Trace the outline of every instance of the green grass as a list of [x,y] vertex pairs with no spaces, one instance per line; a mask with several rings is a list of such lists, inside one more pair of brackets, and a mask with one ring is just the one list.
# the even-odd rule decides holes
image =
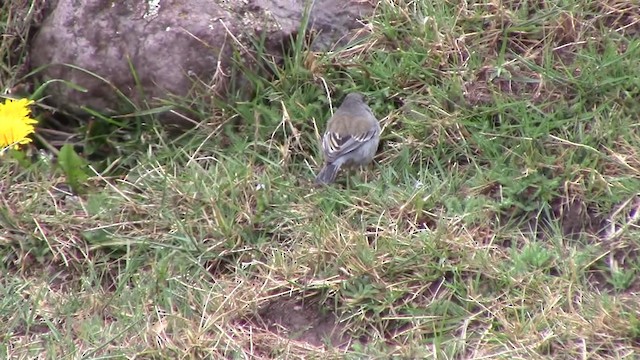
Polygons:
[[[284,64],[262,63],[275,77],[248,76],[257,93],[253,98],[221,107],[196,98],[194,121],[205,120],[198,129],[172,137],[158,124],[121,129],[109,124],[81,131],[74,145],[93,155],[106,147],[109,153],[91,161],[95,169],[78,196],[70,191],[65,171],[54,161],[27,148],[27,162],[5,157],[0,164],[0,291],[0,358],[284,358],[631,359],[640,355],[639,252],[640,134],[638,111],[640,42],[634,21],[640,7],[623,2],[430,2],[383,1],[368,24],[371,32],[355,46],[324,54],[310,54],[299,40]],[[318,142],[330,112],[329,105],[337,106],[345,93],[356,90],[367,93],[384,129],[376,165],[330,187],[314,187],[313,179],[321,164]],[[20,85],[20,56],[0,71],[4,89]],[[25,43],[3,36],[0,55],[7,59]],[[0,25],[12,32],[18,20],[3,10]]]

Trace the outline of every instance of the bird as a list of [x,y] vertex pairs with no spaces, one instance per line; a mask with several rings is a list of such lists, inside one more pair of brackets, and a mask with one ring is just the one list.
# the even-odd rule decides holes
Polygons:
[[369,106],[365,102],[364,94],[353,92],[347,95],[340,106],[328,121],[326,131],[323,136],[321,144],[324,157],[324,165],[314,181],[318,184],[329,184],[334,182],[337,174],[341,167],[363,166],[368,164],[373,160],[378,147],[381,130],[379,123]]

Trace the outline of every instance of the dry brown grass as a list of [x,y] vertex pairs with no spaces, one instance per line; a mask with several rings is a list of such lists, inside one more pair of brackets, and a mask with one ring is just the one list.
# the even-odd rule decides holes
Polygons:
[[[158,127],[129,143],[111,143],[107,164],[87,182],[84,194],[74,193],[56,162],[31,150],[27,163],[9,157],[0,162],[0,253],[4,275],[0,288],[0,322],[6,327],[0,358],[119,357],[156,358],[397,358],[621,359],[638,357],[640,330],[638,298],[640,177],[637,72],[640,57],[637,34],[640,6],[624,1],[590,1],[567,6],[551,1],[420,2],[383,0],[367,27],[367,42],[327,54],[312,54],[282,69],[283,77],[262,80],[263,96],[214,113],[219,117],[190,135],[173,140]],[[375,95],[371,105],[385,127],[377,166],[331,188],[311,187],[317,139],[327,113],[326,89],[339,94],[355,87]],[[9,2],[0,54],[8,65],[0,73],[3,89],[32,87],[20,78],[27,58],[28,23],[39,22],[36,12],[20,15],[41,3]]]

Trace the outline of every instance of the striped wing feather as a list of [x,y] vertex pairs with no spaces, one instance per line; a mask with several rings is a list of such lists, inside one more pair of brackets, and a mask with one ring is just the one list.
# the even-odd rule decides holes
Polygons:
[[377,130],[373,129],[371,130],[354,136],[350,135],[341,135],[337,133],[329,132],[324,135],[323,140],[323,147],[327,162],[332,163],[339,157],[355,150],[362,144],[372,139],[375,135]]

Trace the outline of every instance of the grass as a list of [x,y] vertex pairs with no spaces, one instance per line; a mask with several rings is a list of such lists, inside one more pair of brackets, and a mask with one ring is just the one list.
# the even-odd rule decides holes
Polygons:
[[[65,174],[48,156],[34,153],[27,164],[6,157],[0,164],[0,268],[0,320],[5,330],[0,336],[2,358],[349,358],[632,359],[640,353],[639,258],[640,129],[638,117],[640,7],[629,2],[600,0],[571,2],[432,2],[382,1],[367,24],[368,34],[355,45],[324,54],[309,53],[301,40],[293,45],[293,55],[280,64],[262,60],[274,78],[248,76],[258,93],[252,99],[221,104],[196,103],[200,127],[177,137],[156,124],[127,130],[105,126],[75,143],[90,154],[105,145],[109,154],[91,162],[96,170],[79,195],[69,188]],[[384,128],[376,165],[330,188],[311,184],[321,161],[317,144],[332,103],[335,107],[347,91],[360,90],[372,96],[371,106]],[[5,64],[0,74],[4,90],[20,85],[29,29],[18,20],[16,3],[6,2],[0,23],[5,29],[0,48]]]

